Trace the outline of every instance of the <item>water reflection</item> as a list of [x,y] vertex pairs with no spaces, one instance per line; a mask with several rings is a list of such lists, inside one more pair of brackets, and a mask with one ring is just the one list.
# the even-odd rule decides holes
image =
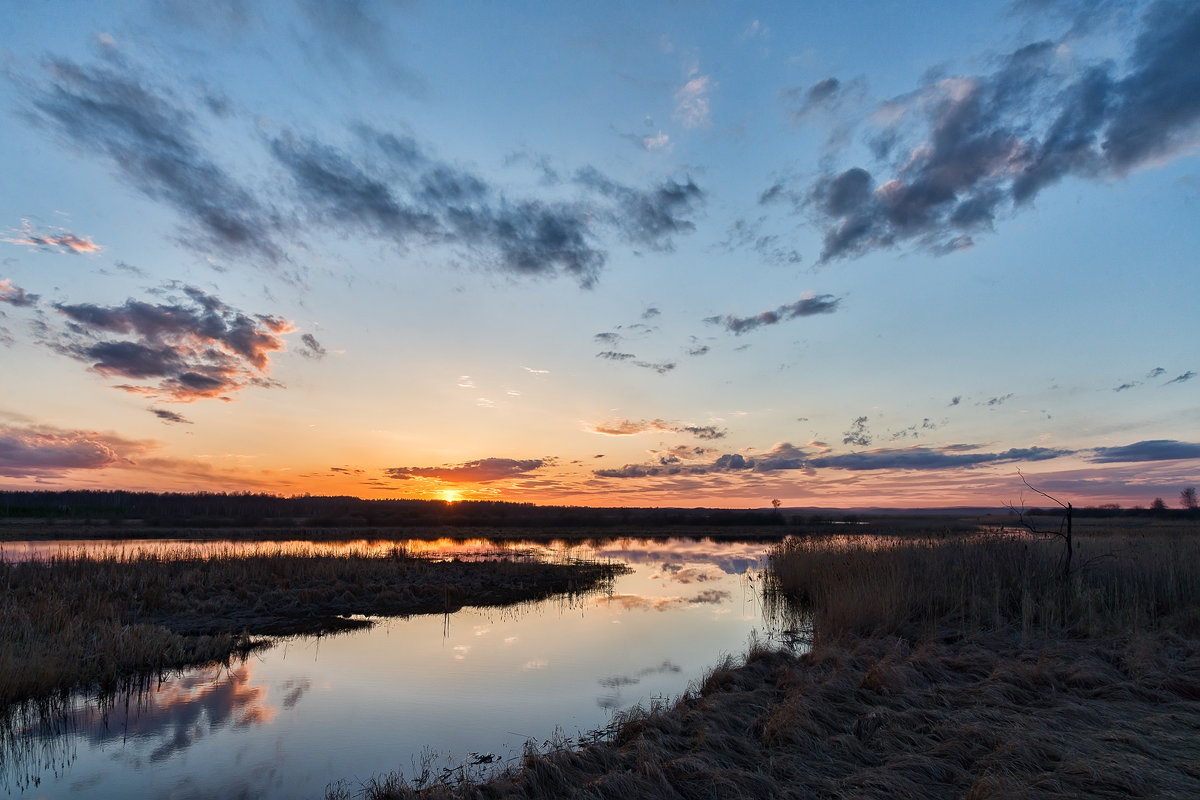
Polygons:
[[[783,641],[799,628],[783,606],[764,605],[760,592],[767,542],[688,539],[652,540],[628,538],[586,542],[469,540],[295,543],[328,552],[399,547],[441,558],[491,558],[504,553],[532,553],[551,559],[611,559],[629,564],[634,571],[616,580],[609,595],[546,601],[507,608],[465,608],[453,614],[383,620],[373,628],[331,637],[289,638],[230,669],[194,670],[99,706],[78,699],[54,722],[21,725],[25,759],[4,753],[5,790],[17,797],[320,796],[327,784],[345,779],[351,786],[396,768],[410,773],[425,752],[440,754],[456,769],[488,753],[498,766],[519,757],[525,743],[588,735],[611,724],[615,713],[636,704],[653,705],[679,695],[725,654],[742,654],[751,638]],[[278,542],[206,542],[214,553],[279,546]],[[147,542],[98,542],[92,552],[132,552]],[[152,543],[159,554],[190,552],[196,542]],[[39,541],[43,557],[66,545]]]
[[[216,735],[224,728],[243,729],[272,723],[279,711],[268,702],[268,688],[253,681],[253,663],[245,662],[230,668],[213,666],[197,668],[180,675],[130,687],[115,694],[91,700],[77,696],[62,704],[29,705],[15,712],[3,734],[4,746],[0,769],[0,783],[7,791],[39,786],[46,771],[57,778],[74,762],[80,746],[107,751],[136,771],[146,763],[164,762],[178,756],[205,737]],[[283,702],[285,708],[293,708],[312,684],[307,678],[295,679]],[[104,778],[100,772],[71,784],[83,788]]]

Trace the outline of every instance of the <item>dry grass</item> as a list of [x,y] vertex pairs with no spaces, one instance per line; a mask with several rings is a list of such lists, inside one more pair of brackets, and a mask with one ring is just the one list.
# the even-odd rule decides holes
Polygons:
[[771,554],[769,599],[787,598],[794,606],[810,614],[816,643],[829,642],[848,636],[894,635],[916,640],[937,636],[965,636],[981,631],[1016,630],[1026,638],[1098,636],[1106,633],[1167,629],[1200,638],[1200,535],[1114,535],[1078,537],[1073,573],[1065,583],[1060,576],[1061,545],[1057,540],[1007,534],[923,538],[845,537],[838,539],[788,539]]
[[409,781],[397,774],[371,782],[359,792],[372,800],[456,798],[546,800],[553,798],[970,798],[1200,798],[1200,543],[1191,538],[1110,536],[1080,541],[1081,565],[1066,584],[1056,578],[1058,553],[1053,543],[1007,536],[969,538],[792,540],[774,551],[771,597],[792,594],[816,635],[816,646],[803,657],[754,649],[741,663],[727,659],[668,709],[629,711],[608,739],[581,748],[527,753],[521,763],[487,780]]
[[119,680],[136,674],[228,659],[255,646],[257,635],[295,633],[320,633],[370,624],[348,615],[396,615],[454,611],[465,605],[501,605],[590,590],[604,584],[622,569],[618,565],[579,562],[551,564],[524,558],[482,562],[432,561],[395,549],[384,555],[351,552],[341,555],[263,548],[250,553],[206,555],[185,552],[168,555],[146,552],[92,556],[79,553],[38,561],[0,564],[0,707],[32,698],[79,689],[111,690]]

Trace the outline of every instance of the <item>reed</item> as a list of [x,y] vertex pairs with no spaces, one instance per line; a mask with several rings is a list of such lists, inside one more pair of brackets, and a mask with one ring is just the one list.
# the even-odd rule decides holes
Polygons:
[[891,538],[887,537],[794,538],[773,549],[768,577],[768,600],[784,600],[810,615],[814,638],[819,644],[850,636],[896,635],[915,641],[937,636],[964,636],[983,631],[1019,631],[1026,639],[1062,636],[1091,637],[1112,632],[1167,629],[1200,636],[1200,537],[1159,534],[1085,536],[1077,539],[1076,567],[1065,580],[1060,571],[1061,545],[1058,541],[1010,533],[996,533],[962,537]]
[[367,616],[452,612],[465,605],[492,606],[585,592],[601,587],[623,569],[618,565],[594,562],[547,563],[519,556],[487,561],[438,561],[414,556],[402,549],[332,554],[311,549],[261,547],[252,551],[118,552],[97,556],[78,551],[40,561],[0,564],[0,709],[28,699],[79,689],[112,690],[123,677],[228,659],[261,645],[263,635],[331,632],[371,624]]
[[1200,725],[1200,543],[1192,536],[1110,534],[1079,541],[1078,569],[1063,581],[1054,542],[1000,534],[962,537],[834,537],[786,540],[773,552],[766,596],[780,610],[786,602],[810,626],[815,642],[801,655],[753,647],[742,660],[725,659],[667,708],[626,711],[602,740],[576,748],[528,749],[520,762],[495,775],[410,780],[396,773],[358,787],[368,800],[549,800],[553,798],[845,798],[1174,798],[1200,797],[1200,775],[1195,744]]

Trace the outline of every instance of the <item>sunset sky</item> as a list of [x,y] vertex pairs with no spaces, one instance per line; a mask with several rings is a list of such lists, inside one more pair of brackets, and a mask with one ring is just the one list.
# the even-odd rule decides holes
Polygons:
[[755,2],[517,3],[189,0],[150,2],[9,2],[0,41],[0,488],[252,491],[596,505],[683,506],[998,506],[1022,501],[1022,479],[1075,504],[1178,505],[1179,490],[1200,480],[1200,2]]

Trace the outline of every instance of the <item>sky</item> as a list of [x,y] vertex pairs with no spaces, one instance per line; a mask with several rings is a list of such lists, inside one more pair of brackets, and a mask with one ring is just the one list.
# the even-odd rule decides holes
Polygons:
[[1178,503],[1180,489],[1200,482],[1200,4],[1192,2],[762,2],[510,3],[359,0],[6,2],[0,55],[0,488],[258,492],[607,506],[836,507],[1044,504],[1027,483],[1075,505]]

